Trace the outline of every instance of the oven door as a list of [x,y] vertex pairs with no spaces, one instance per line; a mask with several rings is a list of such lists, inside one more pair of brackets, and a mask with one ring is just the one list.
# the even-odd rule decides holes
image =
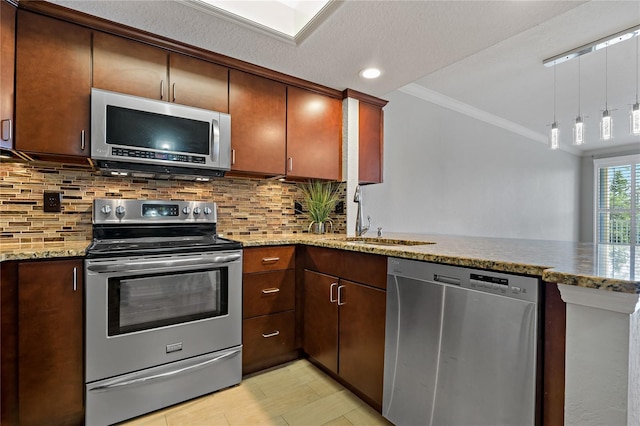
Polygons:
[[86,260],[86,383],[241,345],[241,310],[242,252],[238,250],[181,255],[149,256]]

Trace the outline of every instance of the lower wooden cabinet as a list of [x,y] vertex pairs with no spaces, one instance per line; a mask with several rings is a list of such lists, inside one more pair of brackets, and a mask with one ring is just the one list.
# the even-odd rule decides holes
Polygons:
[[243,370],[254,371],[291,360],[291,356],[297,357],[295,342],[295,311],[289,311],[251,318],[243,321]]
[[249,248],[244,250],[243,265],[243,374],[247,374],[280,364],[295,359],[299,356],[296,334],[296,301],[295,246],[290,246]]
[[[383,388],[386,300],[386,257],[381,256],[310,247],[307,251],[307,266],[314,269],[323,264],[322,272],[306,269],[304,273],[304,310],[303,349],[314,361],[335,374],[372,405],[377,408],[381,409]],[[355,282],[344,277],[359,276],[364,282]],[[367,274],[375,270],[375,275],[367,279]]]
[[57,260],[38,262],[23,262],[18,265],[18,413],[20,425],[42,425],[46,424],[69,425],[82,424],[84,420],[83,335],[83,262],[79,260]]

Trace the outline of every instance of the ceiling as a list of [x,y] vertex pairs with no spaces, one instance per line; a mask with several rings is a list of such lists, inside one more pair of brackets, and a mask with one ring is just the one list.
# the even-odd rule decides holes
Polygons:
[[[296,45],[200,10],[182,1],[52,0],[62,5],[340,90],[349,88],[381,97],[398,89],[508,129],[543,144],[553,116],[554,67],[543,67],[542,60],[640,24],[640,0],[620,1],[377,1],[348,0],[339,3],[322,23]],[[587,143],[581,148],[570,147],[572,121],[578,113],[578,59],[556,66],[556,116],[560,127],[562,148],[577,155],[613,146],[639,144],[640,138],[628,135],[628,111],[635,98],[638,76],[636,72],[636,38],[581,57],[580,97],[582,114],[585,118]],[[604,143],[598,140],[598,119],[605,102],[605,49],[607,53],[607,99],[614,121],[614,141]],[[370,65],[381,68],[383,75],[375,80],[364,80],[357,73]]]

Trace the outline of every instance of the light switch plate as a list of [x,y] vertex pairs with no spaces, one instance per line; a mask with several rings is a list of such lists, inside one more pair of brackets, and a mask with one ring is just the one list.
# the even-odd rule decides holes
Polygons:
[[57,191],[44,191],[44,198],[43,202],[44,208],[44,212],[61,212],[62,193]]

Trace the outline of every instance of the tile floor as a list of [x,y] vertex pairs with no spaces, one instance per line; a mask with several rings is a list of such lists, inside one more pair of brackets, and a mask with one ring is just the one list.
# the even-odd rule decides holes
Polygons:
[[341,426],[359,425],[374,426],[387,426],[391,425],[378,413],[342,386],[305,360],[297,360],[282,367],[246,378],[240,385],[140,417],[124,424],[128,426],[197,426],[238,425]]

